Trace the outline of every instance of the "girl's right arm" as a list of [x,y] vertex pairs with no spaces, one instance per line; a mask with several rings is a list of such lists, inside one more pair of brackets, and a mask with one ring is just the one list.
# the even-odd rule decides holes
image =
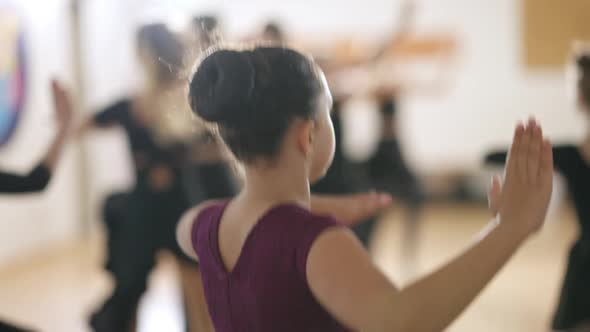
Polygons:
[[340,229],[329,230],[320,235],[313,244],[309,254],[306,269],[308,282],[313,293],[320,303],[339,320],[351,328],[364,331],[440,331],[446,328],[474,299],[528,237],[542,226],[552,189],[552,156],[550,144],[544,141],[540,127],[531,119],[526,129],[521,124],[517,127],[506,170],[504,187],[500,196],[498,222],[492,222],[478,238],[476,242],[463,253],[436,271],[403,289],[399,289],[386,278],[375,266],[363,248],[350,232]]

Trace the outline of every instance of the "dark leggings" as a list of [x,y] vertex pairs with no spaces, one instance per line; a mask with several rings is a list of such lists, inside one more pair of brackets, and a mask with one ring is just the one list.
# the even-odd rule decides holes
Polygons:
[[128,331],[134,321],[138,304],[147,287],[147,281],[149,274],[155,265],[156,253],[163,249],[170,250],[178,257],[188,262],[176,244],[175,237],[175,224],[187,207],[184,201],[184,197],[178,193],[149,193],[136,191],[131,193],[121,193],[110,196],[105,203],[104,212],[104,219],[107,230],[107,258],[106,267],[111,273],[115,286],[112,294],[98,311],[92,316],[91,324],[95,331]]
[[[115,285],[112,295],[91,318],[91,325],[96,332],[108,332],[128,331],[135,320],[138,304],[147,287],[147,281],[149,274],[155,265],[155,256],[159,250],[169,250],[184,263],[198,265],[184,255],[177,244],[175,236],[176,223],[189,206],[188,201],[231,197],[235,192],[231,175],[225,165],[209,165],[197,168],[201,187],[193,192],[203,196],[189,197],[182,187],[170,192],[159,193],[137,190],[131,193],[121,193],[112,195],[107,199],[103,210],[107,233],[107,255],[106,268],[111,272]],[[195,181],[188,181],[195,185]]]

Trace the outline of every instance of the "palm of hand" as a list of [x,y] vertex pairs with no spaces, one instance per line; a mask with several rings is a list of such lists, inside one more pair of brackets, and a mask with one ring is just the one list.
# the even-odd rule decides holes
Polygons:
[[497,208],[502,221],[527,233],[533,233],[541,227],[544,221],[552,191],[553,161],[551,147],[548,141],[544,140],[541,128],[534,120],[530,120],[526,127],[521,125],[517,127],[505,170],[505,179],[503,188],[498,189],[497,185],[493,186],[490,197],[490,206]]

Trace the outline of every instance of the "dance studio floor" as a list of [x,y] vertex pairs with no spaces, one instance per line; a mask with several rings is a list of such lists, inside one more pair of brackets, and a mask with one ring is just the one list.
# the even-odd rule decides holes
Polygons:
[[[85,324],[85,317],[108,292],[111,286],[109,278],[98,268],[101,260],[100,239],[97,235],[63,244],[59,247],[50,248],[40,255],[0,269],[0,319],[8,319],[41,331],[58,332],[80,332],[89,331]],[[457,332],[540,332],[547,331],[563,272],[566,254],[575,233],[574,218],[570,208],[562,208],[555,212],[541,234],[528,242],[469,309],[446,331]],[[470,205],[432,204],[424,211],[418,270],[422,272],[430,270],[454,254],[469,242],[488,218],[483,206]],[[170,332],[184,331],[179,321],[180,311],[178,289],[174,281],[176,276],[173,263],[163,255],[161,263],[151,278],[151,289],[143,299],[140,311],[139,332],[165,331]],[[401,283],[408,281],[399,267],[399,239],[401,232],[401,215],[398,210],[383,218],[379,233],[374,242],[374,254],[379,265],[395,280]]]

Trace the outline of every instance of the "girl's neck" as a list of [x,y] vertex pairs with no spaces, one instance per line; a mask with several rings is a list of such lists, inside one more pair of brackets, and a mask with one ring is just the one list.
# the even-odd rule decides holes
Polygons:
[[310,202],[310,193],[309,184],[303,168],[289,167],[289,163],[283,163],[288,166],[282,167],[278,165],[274,167],[246,167],[246,178],[243,190],[240,196],[245,200],[249,202],[254,202],[271,207],[278,204],[287,203],[294,203],[309,209]]

